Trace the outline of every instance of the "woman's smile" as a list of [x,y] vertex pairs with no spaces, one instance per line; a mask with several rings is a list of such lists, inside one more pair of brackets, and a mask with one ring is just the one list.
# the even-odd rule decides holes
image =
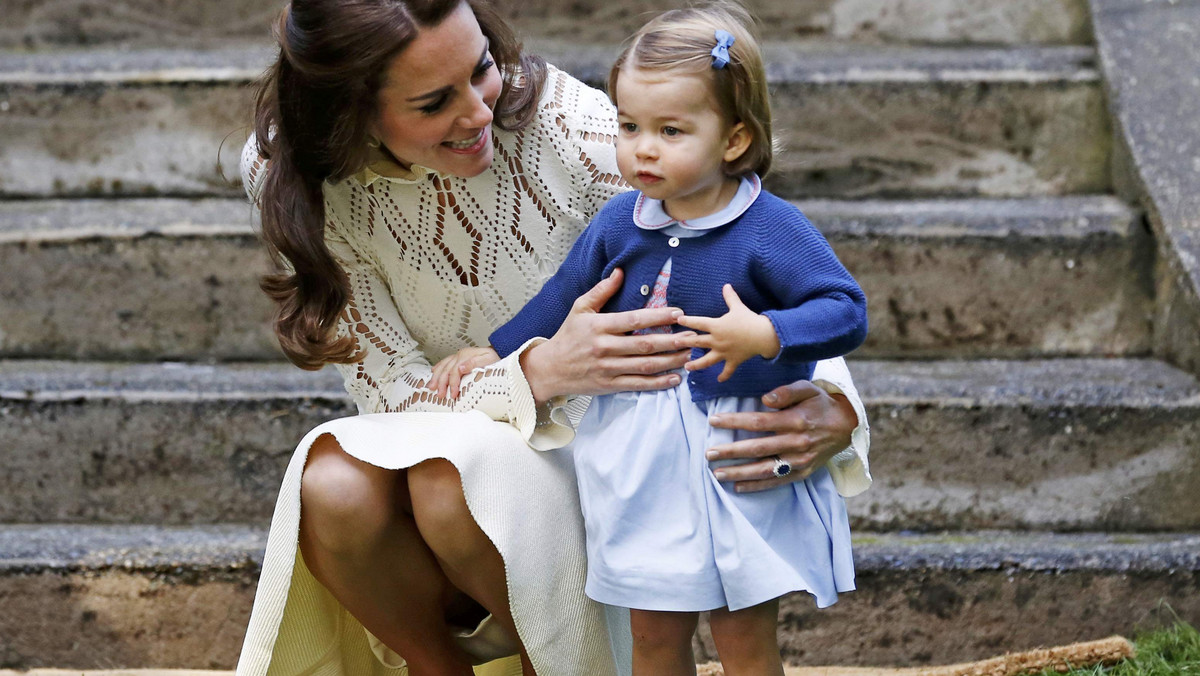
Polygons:
[[478,131],[473,137],[457,141],[447,141],[442,144],[447,147],[453,152],[464,154],[474,154],[480,152],[486,145],[490,138],[490,133],[486,127]]

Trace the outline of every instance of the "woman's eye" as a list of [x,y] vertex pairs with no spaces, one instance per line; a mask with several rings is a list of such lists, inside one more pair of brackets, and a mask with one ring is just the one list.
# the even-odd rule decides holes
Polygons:
[[423,113],[429,115],[436,113],[444,106],[447,100],[447,96],[443,96],[427,105],[419,107],[419,110]]
[[474,73],[474,78],[479,79],[488,73],[488,72],[495,64],[494,60],[489,58],[478,66]]

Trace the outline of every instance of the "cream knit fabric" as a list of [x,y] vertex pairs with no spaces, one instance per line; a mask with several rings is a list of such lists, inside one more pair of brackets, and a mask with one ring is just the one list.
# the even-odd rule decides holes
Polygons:
[[[440,175],[418,166],[406,171],[380,154],[357,176],[325,187],[328,245],[349,276],[353,297],[340,326],[366,352],[362,362],[338,366],[361,414],[314,428],[300,443],[286,473],[274,515],[255,604],[238,668],[239,676],[266,674],[404,674],[376,660],[363,629],[309,573],[297,549],[300,479],[309,446],[320,434],[332,434],[349,454],[380,467],[403,468],[431,458],[447,458],[459,469],[470,511],[505,559],[514,619],[539,675],[602,675],[614,672],[601,608],[582,594],[585,569],[582,524],[569,452],[533,453],[566,445],[573,435],[568,416],[576,419],[587,400],[538,409],[516,361],[521,352],[468,376],[458,402],[442,401],[423,388],[435,361],[467,345],[486,345],[489,333],[514,314],[555,270],[592,215],[610,197],[623,190],[612,147],[616,113],[605,96],[552,67],[535,121],[520,133],[494,130],[495,159],[490,169],[471,179]],[[854,494],[870,484],[865,457],[869,440],[864,409],[841,359],[819,362],[817,376],[830,391],[847,393],[862,422],[851,446],[830,465],[844,494]],[[242,175],[250,197],[256,200],[263,173],[253,137],[243,151]],[[507,658],[476,669],[479,674],[520,673],[519,662]]]

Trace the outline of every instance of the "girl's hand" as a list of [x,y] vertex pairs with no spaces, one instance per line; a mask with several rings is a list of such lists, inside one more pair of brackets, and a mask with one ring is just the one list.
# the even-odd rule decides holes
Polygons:
[[[719,481],[734,481],[737,492],[760,491],[806,478],[828,462],[830,458],[850,445],[851,435],[859,423],[849,400],[843,395],[833,395],[806,380],[779,387],[763,396],[762,401],[766,406],[780,410],[767,412],[727,413],[710,417],[710,424],[716,427],[774,433],[766,436],[711,447],[706,454],[708,460],[736,459],[753,460],[744,464],[719,467],[713,472]],[[774,477],[772,471],[776,454],[792,465],[792,471],[784,477]]]
[[491,347],[469,347],[462,349],[438,362],[433,368],[428,388],[436,392],[439,396],[457,400],[460,393],[461,378],[474,369],[482,367],[499,361],[500,357]]
[[620,288],[624,273],[618,269],[577,299],[563,324],[552,338],[529,349],[521,357],[521,366],[537,403],[543,403],[558,395],[577,394],[602,394],[623,391],[642,391],[668,388],[679,384],[679,375],[670,372],[679,368],[687,361],[689,352],[683,342],[695,335],[689,332],[670,334],[625,335],[634,330],[672,324],[684,313],[677,308],[642,309],[616,313],[600,313],[603,306]]
[[717,379],[720,383],[728,380],[740,364],[757,355],[769,360],[779,354],[780,344],[772,324],[769,319],[752,311],[743,304],[731,285],[724,284],[722,291],[729,312],[718,318],[695,317],[681,316],[677,321],[680,325],[706,332],[707,335],[697,335],[683,342],[686,346],[708,349],[706,354],[684,365],[688,371],[704,369],[724,361],[725,365]]

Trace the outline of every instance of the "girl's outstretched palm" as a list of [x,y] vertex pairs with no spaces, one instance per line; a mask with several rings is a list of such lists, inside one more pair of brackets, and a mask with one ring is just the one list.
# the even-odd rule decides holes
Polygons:
[[717,318],[683,316],[677,319],[678,324],[707,333],[681,341],[685,346],[709,349],[706,354],[685,364],[687,370],[700,370],[724,361],[725,365],[718,377],[719,383],[728,380],[740,364],[757,355],[769,360],[777,355],[780,349],[779,341],[773,325],[768,318],[752,311],[744,305],[731,285],[726,283],[721,290],[729,312]]

